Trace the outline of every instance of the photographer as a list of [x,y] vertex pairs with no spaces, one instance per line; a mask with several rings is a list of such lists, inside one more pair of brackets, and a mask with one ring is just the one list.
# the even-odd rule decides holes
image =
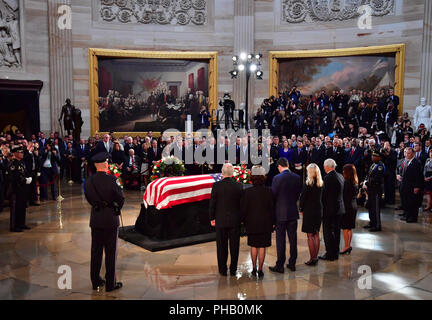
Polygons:
[[265,128],[265,119],[261,108],[258,108],[256,115],[254,117],[255,125],[255,129],[259,130],[258,131],[258,135],[261,136],[263,128],[264,130]]
[[327,105],[328,107],[329,103],[329,98],[326,94],[325,90],[322,90],[319,97],[318,96],[318,101],[321,109],[322,109]]
[[300,100],[301,94],[299,90],[298,91],[296,86],[293,86],[290,92],[289,92],[288,96],[292,102],[293,102],[297,105],[298,105]]
[[345,128],[343,124],[343,119],[342,119],[339,117],[337,117],[335,121],[335,123],[333,129],[335,134],[340,137],[344,137],[346,136],[346,132]]
[[210,124],[209,120],[210,116],[205,106],[201,106],[200,112],[198,117],[199,123],[199,129],[208,129],[210,125]]

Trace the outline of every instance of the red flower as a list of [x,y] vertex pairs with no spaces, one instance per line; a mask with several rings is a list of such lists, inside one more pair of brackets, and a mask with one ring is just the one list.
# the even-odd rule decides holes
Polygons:
[[116,178],[119,178],[120,175],[117,173],[115,175]]

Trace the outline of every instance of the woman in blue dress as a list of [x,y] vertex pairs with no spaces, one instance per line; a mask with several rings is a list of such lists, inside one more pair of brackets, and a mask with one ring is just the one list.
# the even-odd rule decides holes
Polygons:
[[290,148],[288,140],[284,140],[282,146],[279,151],[279,158],[283,157],[285,158],[291,163],[294,153],[293,149],[291,148]]

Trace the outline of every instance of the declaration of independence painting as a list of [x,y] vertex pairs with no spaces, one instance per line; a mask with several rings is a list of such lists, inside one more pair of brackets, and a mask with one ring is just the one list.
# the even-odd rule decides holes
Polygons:
[[324,89],[328,95],[335,90],[344,90],[348,95],[351,90],[361,91],[365,93],[370,93],[376,90],[394,88],[395,82],[395,54],[379,54],[377,55],[366,55],[331,57],[297,58],[279,59],[279,91],[290,90],[295,84],[301,92],[303,97],[308,97]]
[[209,103],[209,60],[187,60],[139,58],[100,58],[98,62],[99,106],[99,131],[104,132],[112,131],[117,132],[138,132],[157,131],[162,132],[168,129],[177,129],[185,132],[185,122],[189,114],[192,120],[197,123],[201,112],[208,111]]

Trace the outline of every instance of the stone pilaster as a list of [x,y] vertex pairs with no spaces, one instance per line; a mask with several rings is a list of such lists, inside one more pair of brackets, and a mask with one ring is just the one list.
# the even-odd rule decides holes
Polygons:
[[429,0],[425,1],[424,14],[423,36],[422,47],[422,55],[421,78],[421,97],[425,97],[427,100],[427,104],[432,104],[432,1]]
[[[235,0],[234,5],[234,55],[238,55],[242,52],[250,53],[254,51],[254,13],[255,13],[253,0]],[[245,72],[241,72],[239,77],[234,81],[232,98],[236,102],[236,106],[239,107],[241,103],[245,103],[246,77]],[[249,84],[249,119],[253,117],[252,112],[254,109],[253,105],[254,89],[254,79],[252,75]],[[254,126],[249,121],[251,129]]]
[[72,43],[72,29],[59,29],[58,22],[61,16],[58,12],[58,8],[62,5],[72,5],[70,0],[48,0],[48,17],[49,39],[50,85],[50,99],[51,121],[51,127],[52,131],[60,131],[60,126],[58,120],[61,112],[61,108],[64,104],[66,99],[69,97],[74,105],[73,88],[73,66]]

